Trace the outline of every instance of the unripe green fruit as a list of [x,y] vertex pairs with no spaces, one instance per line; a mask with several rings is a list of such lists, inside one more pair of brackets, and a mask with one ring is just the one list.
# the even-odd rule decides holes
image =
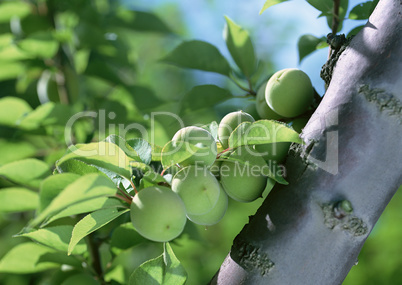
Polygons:
[[219,197],[217,202],[213,208],[208,212],[204,214],[200,215],[194,215],[188,214],[188,218],[193,222],[197,224],[202,225],[210,226],[215,224],[219,222],[224,216],[226,212],[228,205],[228,197],[224,190],[223,190],[221,186]]
[[[248,113],[249,114],[256,120],[262,119],[259,115],[257,110],[256,101],[254,101],[248,105],[244,108],[244,112]],[[265,98],[264,99],[265,101]]]
[[259,145],[255,145],[254,149],[258,152],[262,154],[262,158],[266,161],[273,160],[279,163],[283,162],[287,155],[291,144],[290,142],[279,142],[277,143],[272,143]]
[[309,119],[309,117],[301,117],[292,121],[291,125],[294,130],[299,133],[301,133],[303,128],[304,128],[307,123]]
[[298,69],[292,68],[284,69],[277,72],[270,78],[267,84],[265,92],[265,99],[271,109],[281,116],[289,118],[298,116],[307,111],[313,100],[314,92],[311,82],[307,74]]
[[221,143],[224,149],[226,149],[229,147],[228,140],[231,133],[235,130],[237,126],[244,122],[253,122],[255,121],[253,117],[249,114],[242,111],[235,111],[237,112],[232,112],[223,117],[218,127],[218,136]]
[[243,146],[236,149],[229,157],[239,160],[243,162],[227,160],[222,163],[220,170],[220,181],[227,195],[233,199],[240,202],[250,202],[255,200],[260,197],[266,186],[267,181],[267,177],[262,174],[267,171],[268,166],[262,157],[257,154],[253,154],[251,148]]
[[195,126],[191,126],[180,129],[174,136],[171,140],[177,143],[183,142],[188,142],[197,146],[205,148],[195,153],[190,157],[180,163],[181,166],[200,165],[211,166],[214,162],[216,158],[217,152],[217,147],[216,142],[211,134],[206,130]]
[[188,166],[179,171],[173,178],[171,184],[172,190],[180,196],[184,203],[187,213],[187,214],[198,215],[204,214],[210,211],[214,207],[218,200],[220,191],[220,187],[219,183],[213,174],[209,170],[204,167],[194,166]]
[[184,204],[178,195],[166,187],[160,186],[153,186],[151,187],[145,188],[135,195],[132,201],[130,214],[132,223],[134,227],[141,235],[150,240],[160,242],[166,242],[175,238],[181,234],[186,223],[186,213]]
[[258,114],[261,119],[265,119],[278,120],[282,118],[282,116],[281,116],[276,113],[269,107],[265,98],[265,91],[267,83],[264,83],[258,90],[256,97],[256,109]]

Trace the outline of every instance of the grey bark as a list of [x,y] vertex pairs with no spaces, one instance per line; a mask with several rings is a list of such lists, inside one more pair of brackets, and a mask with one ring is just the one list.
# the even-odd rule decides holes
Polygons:
[[352,41],[340,57],[335,67],[330,85],[323,100],[301,134],[305,144],[291,151],[287,164],[289,186],[276,185],[257,212],[236,238],[229,254],[211,283],[221,285],[252,284],[278,284],[282,285],[309,284],[341,284],[354,264],[365,241],[386,206],[402,182],[402,23],[402,0],[381,0],[362,31]]

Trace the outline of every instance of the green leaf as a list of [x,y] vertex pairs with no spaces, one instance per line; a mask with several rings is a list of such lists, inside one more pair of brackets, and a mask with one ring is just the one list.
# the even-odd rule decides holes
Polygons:
[[162,61],[184,68],[188,68],[201,70],[205,71],[214,72],[224,75],[229,76],[231,69],[227,61],[215,46],[209,43],[203,41],[194,40],[190,41],[184,42],[177,47],[169,54],[165,57]]
[[126,9],[120,9],[116,12],[117,18],[121,20],[117,23],[119,26],[133,30],[148,32],[170,33],[172,32],[168,26],[157,16],[151,13],[140,11],[133,11]]
[[26,242],[18,245],[14,247],[1,259],[0,264],[0,272],[5,273],[25,274],[30,273],[40,272],[48,269],[55,268],[59,267],[60,265],[54,262],[40,262],[43,255],[54,253],[55,250],[45,246],[30,242]]
[[327,16],[332,14],[333,12],[333,0],[307,0],[308,3],[312,6],[318,10],[322,12],[323,13],[319,16]]
[[19,118],[32,111],[32,109],[28,103],[24,100],[19,98],[13,97],[4,97],[0,99],[0,125],[11,126],[15,126],[15,125]]
[[[60,251],[66,252],[67,254],[68,246],[69,242],[71,238],[73,230],[73,226],[69,225],[63,225],[57,226],[44,228],[31,232],[19,235],[19,236],[23,237],[27,237],[35,241]],[[87,250],[87,246],[84,241],[80,241],[75,247],[71,254],[84,254]]]
[[75,247],[81,239],[105,225],[118,217],[123,214],[129,211],[129,209],[124,210],[119,212],[116,208],[108,208],[106,209],[102,209],[89,214],[79,221],[74,227],[69,245],[68,246],[68,255],[70,255]]
[[36,56],[42,58],[52,58],[57,52],[59,47],[59,43],[55,40],[50,32],[41,31],[32,34],[27,38],[19,42],[18,45],[22,50],[33,56]]
[[120,225],[116,228],[114,230],[112,234],[110,244],[110,248],[113,253],[117,255],[121,252],[129,248],[137,245],[147,240],[138,233],[134,228],[131,222],[130,222]]
[[54,198],[47,208],[44,209],[28,226],[33,227],[37,225],[41,222],[47,217],[55,214],[74,204],[96,198],[108,196],[113,196],[116,192],[116,187],[109,179],[99,175],[95,174],[89,174],[79,178],[72,183],[67,186],[59,195]]
[[0,189],[0,212],[20,212],[25,211],[34,210],[38,207],[39,201],[38,194],[25,188],[15,187],[6,188]]
[[362,25],[358,26],[354,28],[347,34],[347,38],[352,37],[350,36],[354,36],[363,29],[365,25]]
[[374,0],[376,1],[369,1],[362,3],[359,4],[352,8],[352,9],[349,14],[348,18],[354,20],[363,20],[368,19],[374,10],[378,2],[378,0]]
[[214,121],[209,124],[201,127],[206,130],[211,134],[215,141],[218,141],[218,130],[219,126],[217,122],[215,121]]
[[93,199],[87,201],[79,202],[70,206],[69,206],[56,214],[51,216],[43,225],[49,224],[54,221],[58,219],[70,216],[86,213],[92,212],[100,209],[113,208],[119,208],[124,207],[118,199],[110,197],[111,198],[105,197],[101,197]]
[[148,164],[151,162],[152,158],[152,147],[146,140],[139,138],[133,138],[135,139],[131,139],[127,140],[127,144],[133,149],[144,163]]
[[322,42],[326,42],[326,37],[318,38],[310,34],[305,34],[300,37],[298,41],[299,61],[299,63],[308,55],[318,49],[318,47]]
[[144,263],[133,272],[130,277],[129,281],[129,285],[136,285],[145,284],[150,285],[171,284],[180,285],[185,284],[187,278],[187,274],[180,262],[175,255],[169,243],[164,243],[164,251],[162,255],[154,259],[152,259]]
[[261,14],[267,9],[270,7],[283,2],[290,1],[288,0],[266,0],[266,3],[265,1],[264,5],[260,11],[259,14]]
[[167,169],[172,166],[180,163],[192,156],[197,152],[204,153],[210,148],[206,147],[197,146],[188,142],[184,141],[170,141],[162,148],[161,158],[161,162],[164,169]]
[[8,1],[0,4],[0,23],[6,23],[8,22],[14,17],[22,18],[30,14],[31,11],[30,6],[27,2],[19,1]]
[[18,184],[30,187],[38,188],[42,180],[51,174],[49,167],[46,163],[37,159],[29,158],[27,159],[21,160],[13,162],[0,166],[0,175],[2,175],[13,182]]
[[225,101],[233,97],[229,91],[223,88],[219,87],[215,85],[200,85],[194,87],[187,93],[185,95],[182,100],[182,110],[185,112],[193,112],[202,108],[206,108],[211,109],[217,104]]
[[246,77],[250,77],[254,72],[256,68],[256,60],[253,45],[248,31],[244,29],[240,26],[233,22],[229,17],[225,16],[226,22],[223,35],[228,49],[232,57],[237,65]]
[[70,152],[64,156],[56,163],[56,167],[58,167],[63,163],[71,159],[79,160],[88,164],[108,170],[118,174],[129,179],[130,178],[129,163],[130,161],[135,160],[128,157],[124,151],[117,145],[113,143],[107,142],[97,142],[95,143],[84,144],[76,145],[69,148]]
[[277,121],[271,120],[260,120],[252,123],[246,122],[239,125],[231,134],[229,138],[229,146],[232,148],[236,148],[243,145],[251,145],[264,144],[278,142],[293,142],[301,144],[302,140],[299,138],[299,134],[286,124]]
[[19,78],[18,77],[25,71],[25,65],[19,62],[0,62],[1,67],[0,72],[0,81],[2,81]]
[[93,276],[86,274],[82,273],[80,274],[76,274],[72,276],[65,279],[61,285],[78,285],[82,284],[89,285],[98,285],[102,284],[100,283],[96,280],[95,280]]
[[[343,22],[346,16],[346,13],[348,9],[349,4],[349,0],[340,0],[339,11],[338,13],[339,23],[338,27],[337,32],[340,32],[341,31],[343,26]],[[330,12],[326,13],[323,12],[320,16],[326,16],[327,20],[328,27],[332,30],[333,16],[334,18],[333,7],[332,5],[331,8],[332,9]]]
[[59,173],[63,173],[67,172],[77,174],[82,176],[88,174],[92,173],[96,173],[101,175],[105,174],[99,170],[99,169],[92,165],[90,165],[82,161],[75,159],[70,159],[60,163],[59,160],[56,164],[56,168]]
[[42,105],[41,105],[18,121],[17,126],[23,129],[29,130],[33,130],[38,128],[42,126],[48,126],[55,125],[62,126],[67,128],[66,124],[72,116],[71,109],[68,105],[50,102],[48,102]]
[[37,152],[37,148],[29,142],[25,141],[16,141],[12,139],[8,138],[9,139],[0,139],[0,165],[12,162],[18,160],[34,156]]
[[38,213],[44,210],[62,190],[79,178],[81,176],[71,173],[61,173],[63,174],[54,175],[50,176],[43,180],[40,186],[40,204],[39,208]]

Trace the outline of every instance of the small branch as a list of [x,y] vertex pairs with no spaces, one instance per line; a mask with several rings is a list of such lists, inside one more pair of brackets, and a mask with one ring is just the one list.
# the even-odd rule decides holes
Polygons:
[[332,25],[332,32],[335,36],[337,33],[340,21],[339,14],[340,0],[334,0],[333,14]]
[[96,278],[101,284],[105,284],[105,282],[103,276],[103,271],[101,263],[101,259],[99,251],[99,246],[101,245],[97,242],[96,242],[94,237],[94,233],[93,233],[88,236],[87,240],[88,240],[90,254],[92,261],[92,267],[93,269],[96,273]]

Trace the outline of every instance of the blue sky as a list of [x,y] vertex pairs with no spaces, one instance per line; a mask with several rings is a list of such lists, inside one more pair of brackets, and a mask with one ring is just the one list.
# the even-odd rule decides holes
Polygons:
[[[184,19],[188,32],[187,39],[197,39],[209,42],[217,46],[226,57],[230,57],[222,37],[222,32],[224,25],[224,15],[228,16],[237,23],[250,31],[257,54],[261,59],[268,54],[274,55],[273,59],[276,70],[293,67],[299,68],[306,72],[310,77],[316,90],[321,94],[325,91],[323,82],[319,76],[319,72],[328,55],[328,50],[324,49],[316,52],[307,58],[299,65],[298,59],[297,42],[300,36],[307,33],[319,37],[326,35],[330,30],[324,17],[318,18],[319,12],[311,6],[304,0],[293,0],[271,7],[260,16],[259,12],[265,0],[236,1],[230,0],[136,0],[135,3],[128,1],[134,8],[143,10],[154,11],[159,15],[164,12],[160,10],[161,4],[176,3]],[[342,32],[347,34],[351,29],[366,22],[346,20]],[[217,79],[214,74],[200,74],[200,83],[215,83]],[[349,9],[364,1],[349,0]]]

